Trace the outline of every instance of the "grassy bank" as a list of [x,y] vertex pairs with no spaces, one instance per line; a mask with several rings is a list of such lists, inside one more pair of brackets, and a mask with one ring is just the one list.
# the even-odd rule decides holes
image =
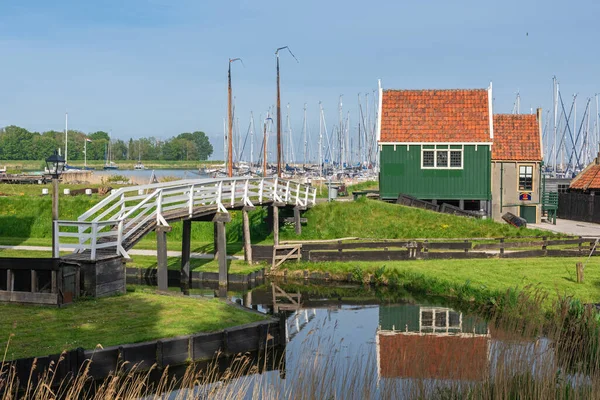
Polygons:
[[9,338],[8,359],[37,356],[59,353],[63,350],[78,348],[92,349],[99,345],[104,347],[114,345],[139,342],[201,332],[215,331],[228,327],[257,321],[263,319],[260,315],[249,313],[218,300],[201,299],[133,292],[125,295],[99,299],[80,301],[62,309],[34,306],[0,304],[0,348],[5,349]]
[[[365,190],[369,189],[370,190],[374,190],[378,189],[379,185],[378,181],[365,181],[354,184],[346,185],[346,190],[349,196],[352,196],[352,192],[355,191]],[[329,189],[328,185],[324,184],[317,187],[317,198],[328,198]]]
[[287,270],[301,274],[302,270],[326,272],[345,280],[349,273],[355,281],[368,281],[372,275],[376,283],[401,285],[408,290],[451,297],[459,295],[484,303],[493,297],[501,296],[509,289],[522,289],[527,286],[541,290],[548,294],[547,306],[559,297],[572,297],[586,303],[596,303],[600,301],[600,259],[592,258],[585,266],[585,279],[583,283],[576,283],[575,264],[579,261],[585,262],[585,258],[572,258],[495,259],[390,261],[386,262],[350,262],[288,263],[284,265]]
[[[309,221],[299,236],[295,235],[293,224],[283,224],[280,233],[281,240],[307,240],[352,237],[380,239],[423,238],[468,238],[542,236],[553,236],[547,231],[515,228],[507,224],[448,215],[362,198],[354,202],[342,202],[322,203],[308,210],[304,215]],[[7,245],[27,244],[51,246],[51,197],[34,194],[0,197],[0,244]],[[74,220],[102,199],[98,196],[60,196],[59,219]],[[260,207],[250,213],[252,243],[272,243],[271,227],[266,224],[266,208]],[[214,230],[212,223],[193,223],[192,228],[192,247],[195,252],[212,252]],[[226,225],[229,254],[241,251],[243,238],[241,211],[231,211],[232,221]],[[168,237],[168,249],[180,250],[182,234],[182,223],[174,223]],[[156,240],[154,233],[149,233],[135,248],[146,249],[155,248]],[[291,210],[282,211],[280,218],[291,215]],[[35,190],[38,194],[41,190],[36,186]]]
[[[258,264],[250,265],[243,260],[228,260],[229,274],[237,274],[246,275],[261,269],[264,268],[264,265]],[[190,267],[192,271],[203,272],[218,272],[219,270],[218,261],[214,259],[190,259]],[[154,256],[133,256],[132,262],[127,264],[128,267],[139,268],[157,268],[157,258]],[[181,257],[168,257],[168,268],[174,270],[180,270],[181,266]]]
[[[52,231],[51,225],[52,215],[51,208],[53,200],[48,196],[29,195],[25,194],[6,197],[0,197],[0,245],[51,245]],[[67,196],[61,195],[59,202],[59,219],[74,220],[102,199],[99,195],[85,196]],[[193,223],[192,228],[192,247],[195,252],[211,251],[212,247],[214,231],[212,223]],[[230,252],[240,251],[243,238],[242,220],[241,211],[231,211],[232,221],[227,224],[227,239],[231,246]],[[251,223],[251,234],[254,242],[259,242],[267,238],[269,230],[264,221],[266,210],[259,208],[249,214]],[[168,246],[170,250],[181,250],[182,223],[172,223],[173,230],[169,234]],[[156,248],[156,237],[154,233],[150,233],[143,238],[137,248]]]
[[[349,237],[398,239],[403,238],[480,238],[534,236],[545,236],[552,235],[547,231],[515,228],[505,223],[498,223],[488,219],[484,220],[454,216],[362,198],[357,201],[323,203],[307,211],[304,216],[308,219],[308,224],[302,228],[301,239],[327,239]],[[286,226],[281,231],[281,238],[287,240],[299,239],[294,233],[294,226]]]

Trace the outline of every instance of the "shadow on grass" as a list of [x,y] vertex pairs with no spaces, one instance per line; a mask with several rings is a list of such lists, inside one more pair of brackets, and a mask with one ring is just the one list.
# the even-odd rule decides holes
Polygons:
[[[10,216],[0,216],[0,237],[11,238],[10,245],[20,245],[30,238],[33,225],[36,220],[32,217],[23,217],[8,215]],[[47,222],[51,225],[51,220]]]

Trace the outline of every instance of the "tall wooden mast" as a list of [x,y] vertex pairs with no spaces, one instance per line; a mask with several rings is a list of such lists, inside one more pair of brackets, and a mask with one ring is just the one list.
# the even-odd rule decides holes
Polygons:
[[277,49],[275,53],[276,55],[276,71],[277,99],[276,104],[277,112],[276,110],[277,118],[277,176],[281,178],[281,158],[282,154],[281,131],[281,118],[280,95],[280,77],[279,54],[279,50],[287,49],[292,56],[298,63],[297,59],[291,51],[288,46],[284,46]]
[[241,58],[235,58],[229,59],[228,72],[228,136],[228,153],[227,162],[228,176],[231,177],[233,176],[233,145],[232,141],[233,137],[233,121],[232,98],[231,70],[231,64],[236,61],[242,61]]

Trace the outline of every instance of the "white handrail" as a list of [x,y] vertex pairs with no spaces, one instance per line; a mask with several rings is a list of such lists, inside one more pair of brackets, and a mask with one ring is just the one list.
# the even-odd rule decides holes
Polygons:
[[[72,238],[77,236],[72,230],[61,232],[61,228],[77,228],[80,240],[76,247],[78,251],[90,250],[92,259],[96,258],[98,249],[114,248],[115,253],[128,257],[124,245],[131,236],[140,229],[147,229],[147,222],[154,221],[159,225],[167,224],[166,215],[174,210],[178,210],[193,217],[195,207],[214,205],[219,212],[228,212],[227,208],[234,208],[240,205],[253,206],[253,202],[260,204],[272,202],[283,202],[295,206],[313,206],[316,202],[316,189],[311,186],[277,178],[245,178],[193,179],[127,187],[115,190],[108,196],[78,217],[77,221],[59,220],[54,223],[56,252],[67,247],[73,247],[73,243],[60,243],[60,238]],[[141,215],[135,214],[142,209]]]

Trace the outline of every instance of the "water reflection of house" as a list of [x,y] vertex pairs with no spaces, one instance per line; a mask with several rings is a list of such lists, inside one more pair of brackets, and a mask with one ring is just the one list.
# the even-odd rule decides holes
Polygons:
[[448,308],[413,305],[380,306],[380,325],[376,336],[378,371],[381,378],[413,378],[436,379],[482,380],[489,372],[489,354],[490,336],[486,323],[474,317],[468,316]]

